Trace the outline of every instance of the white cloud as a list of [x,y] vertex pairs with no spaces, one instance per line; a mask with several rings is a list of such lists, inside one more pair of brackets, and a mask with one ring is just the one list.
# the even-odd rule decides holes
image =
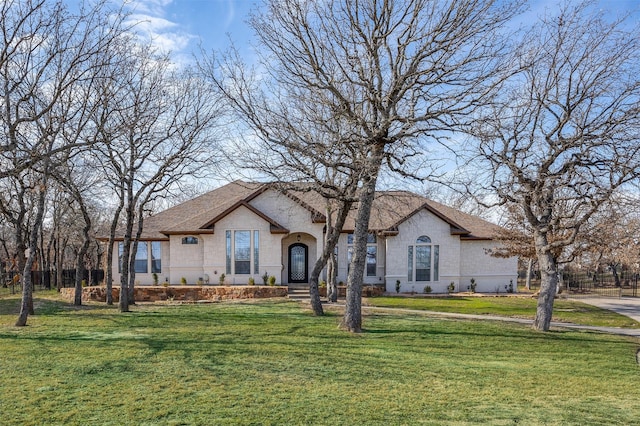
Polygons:
[[130,23],[135,23],[135,30],[138,35],[146,41],[151,43],[155,47],[164,52],[172,52],[177,58],[186,49],[191,41],[197,37],[184,30],[179,23],[172,21],[167,18],[167,7],[170,6],[173,0],[138,0],[130,3],[131,14],[129,20]]

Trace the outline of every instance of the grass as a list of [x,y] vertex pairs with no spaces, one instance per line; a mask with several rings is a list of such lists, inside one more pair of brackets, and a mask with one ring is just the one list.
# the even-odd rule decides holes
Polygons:
[[41,291],[36,302],[38,315],[29,318],[29,327],[13,328],[19,300],[15,297],[0,298],[0,383],[1,425],[71,424],[135,425],[234,424],[461,424],[633,424],[640,416],[639,368],[634,357],[638,342],[634,339],[588,332],[560,331],[542,334],[523,326],[490,322],[435,319],[418,315],[370,315],[365,318],[365,332],[356,336],[337,330],[338,316],[314,317],[296,302],[271,301],[198,305],[138,305],[127,315],[102,305],[75,308]]
[[[367,298],[367,304],[371,306],[388,307],[443,312],[483,315],[493,315],[518,318],[535,319],[537,299],[528,297],[471,297],[413,298],[393,296],[389,297]],[[640,328],[640,323],[628,317],[609,311],[575,301],[564,300],[558,299],[554,303],[553,321],[574,323],[595,326],[631,328]]]

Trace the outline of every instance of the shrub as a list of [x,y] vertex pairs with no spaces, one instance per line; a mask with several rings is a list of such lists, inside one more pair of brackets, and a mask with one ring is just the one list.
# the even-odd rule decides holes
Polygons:
[[226,276],[224,273],[222,273],[219,278],[219,285],[224,285]]
[[471,278],[470,281],[470,285],[468,287],[471,293],[475,293],[475,291],[477,284],[475,280],[475,278]]
[[276,277],[274,276],[269,276],[268,280],[269,286],[275,286],[276,281]]
[[505,289],[507,293],[513,293],[514,291],[513,280],[510,280],[510,283],[507,285],[505,285]]
[[400,280],[396,280],[395,289],[396,289],[396,293],[399,293],[400,292],[401,284]]
[[187,279],[185,277],[181,277],[181,281],[180,279],[182,285],[187,285]]
[[431,293],[432,291],[432,290],[431,286],[428,285],[424,287],[424,293],[427,294]]
[[327,285],[326,281],[322,280],[323,281],[320,281],[319,287],[321,288],[325,288]]
[[253,277],[249,277],[248,281],[248,285],[250,286],[254,286],[255,284],[255,279]]
[[81,287],[83,287],[83,288],[87,286],[87,284],[86,280],[83,279],[81,282]]
[[158,284],[158,275],[157,273],[153,273],[152,275],[154,286],[157,286]]
[[447,288],[448,293],[451,293],[455,291],[455,282],[453,281],[451,281]]
[[261,277],[263,281],[263,285],[267,286],[266,285],[268,284],[269,276],[266,270],[265,272]]

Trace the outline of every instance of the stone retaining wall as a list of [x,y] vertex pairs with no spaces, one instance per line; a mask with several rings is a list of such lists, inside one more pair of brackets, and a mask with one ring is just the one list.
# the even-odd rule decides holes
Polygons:
[[[171,286],[167,287],[159,286],[140,286],[134,288],[134,299],[139,302],[149,302],[173,300],[178,301],[193,301],[204,300],[215,301],[235,299],[270,298],[275,297],[286,297],[289,289],[285,286]],[[106,287],[97,287],[83,287],[82,302],[93,301],[106,302]],[[75,288],[62,288],[61,293],[66,300],[73,301]],[[119,288],[112,288],[113,301],[117,302],[119,298]]]

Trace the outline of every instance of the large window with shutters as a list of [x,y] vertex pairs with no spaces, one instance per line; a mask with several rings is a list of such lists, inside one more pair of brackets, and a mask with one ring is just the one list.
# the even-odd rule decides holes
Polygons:
[[416,239],[415,244],[409,245],[407,252],[407,267],[408,281],[411,282],[439,281],[439,245],[433,245],[429,236],[423,235]]

